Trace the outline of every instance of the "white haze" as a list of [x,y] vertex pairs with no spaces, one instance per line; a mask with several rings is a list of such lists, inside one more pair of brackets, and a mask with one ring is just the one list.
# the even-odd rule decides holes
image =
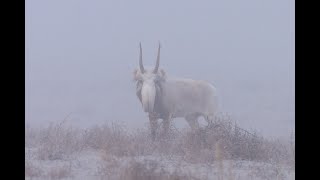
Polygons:
[[[26,122],[35,126],[60,121],[70,113],[70,121],[82,127],[113,121],[119,121],[134,129],[148,125],[148,120],[135,94],[135,85],[132,79],[132,72],[138,65],[139,42],[142,42],[145,65],[154,66],[158,40],[162,45],[160,66],[166,70],[169,75],[206,80],[212,82],[218,90],[220,95],[221,111],[226,112],[242,127],[255,129],[269,137],[288,136],[295,129],[294,68],[294,1],[286,0],[279,1],[275,0],[261,1],[254,0],[198,1],[172,1],[168,0],[156,1],[148,1],[64,0],[44,1],[40,0],[27,0],[26,5],[26,56]],[[188,126],[182,119],[177,119],[176,124],[180,127]]]

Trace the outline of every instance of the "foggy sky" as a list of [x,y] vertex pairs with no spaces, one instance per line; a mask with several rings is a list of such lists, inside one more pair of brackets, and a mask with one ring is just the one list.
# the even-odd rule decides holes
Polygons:
[[[132,75],[134,68],[138,67],[139,49],[138,43],[142,41],[144,65],[154,66],[156,58],[157,44],[160,40],[162,46],[160,66],[171,76],[182,77],[206,80],[214,84],[218,90],[220,97],[220,110],[229,114],[241,127],[255,129],[267,136],[288,136],[295,127],[294,90],[294,1],[286,0],[259,0],[187,1],[173,1],[167,0],[157,1],[137,0],[133,1],[81,0],[27,0],[26,5],[26,56],[26,122],[33,125],[44,125],[48,123],[61,121],[70,113],[70,122],[83,127],[114,121],[124,122],[128,127],[141,128],[147,126],[148,120],[135,94],[135,86]],[[180,128],[188,125],[181,118],[174,121]]]

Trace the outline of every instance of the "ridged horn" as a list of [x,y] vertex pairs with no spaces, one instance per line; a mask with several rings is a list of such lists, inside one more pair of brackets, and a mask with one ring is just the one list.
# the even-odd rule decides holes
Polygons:
[[141,73],[144,73],[145,71],[144,66],[143,68],[142,55],[142,51],[141,42],[139,43],[140,49],[139,62],[140,69]]
[[155,67],[153,71],[153,73],[157,73],[159,68],[160,58],[160,51],[161,45],[160,47],[160,43],[159,41],[158,51],[156,63]]

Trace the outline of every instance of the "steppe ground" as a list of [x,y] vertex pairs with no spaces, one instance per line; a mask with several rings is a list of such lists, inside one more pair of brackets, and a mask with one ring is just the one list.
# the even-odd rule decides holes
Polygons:
[[25,179],[87,179],[142,180],[153,179],[158,180],[201,179],[233,180],[268,179],[272,180],[281,179],[295,179],[295,148],[294,131],[290,139],[286,140],[265,138],[253,131],[247,131],[238,127],[228,116],[219,116],[211,124],[201,128],[197,132],[192,132],[189,127],[185,129],[178,129],[171,125],[170,133],[166,135],[162,134],[161,124],[159,124],[156,141],[152,141],[148,127],[131,131],[124,125],[117,123],[110,123],[85,129],[76,128],[66,125],[65,121],[49,125],[44,128],[36,129],[27,124],[25,138]]

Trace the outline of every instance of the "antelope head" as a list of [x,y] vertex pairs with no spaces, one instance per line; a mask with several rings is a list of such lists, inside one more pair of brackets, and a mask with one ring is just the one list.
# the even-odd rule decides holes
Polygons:
[[134,74],[134,79],[136,82],[136,93],[139,99],[142,104],[144,111],[150,113],[154,111],[154,109],[156,98],[161,92],[161,84],[165,79],[165,73],[162,69],[160,70],[159,71],[160,55],[160,42],[159,44],[157,56],[156,63],[155,67],[152,69],[148,69],[144,68],[142,60],[142,50],[141,43],[139,44],[140,48],[139,63],[139,68],[135,69]]

